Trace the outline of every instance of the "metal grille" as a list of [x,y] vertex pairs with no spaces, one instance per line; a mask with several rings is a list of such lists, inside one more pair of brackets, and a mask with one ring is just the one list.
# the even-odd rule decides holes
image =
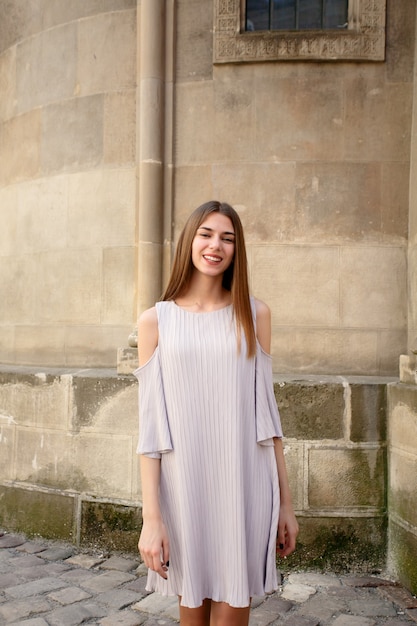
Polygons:
[[285,30],[318,30],[347,28],[348,16],[348,0],[246,0],[246,31]]

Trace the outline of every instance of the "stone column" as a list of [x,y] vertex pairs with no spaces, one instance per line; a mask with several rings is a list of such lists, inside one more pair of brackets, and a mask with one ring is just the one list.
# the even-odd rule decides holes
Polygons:
[[[138,36],[137,123],[137,153],[138,157],[137,176],[137,218],[138,240],[137,271],[137,316],[152,305],[160,298],[170,267],[171,246],[173,157],[172,148],[174,65],[174,0],[143,0],[138,5],[138,19],[137,30]],[[137,365],[137,330],[129,336],[129,348],[119,348],[117,364],[118,374],[130,374]]]
[[138,147],[139,158],[138,171],[138,204],[137,208],[138,224],[138,314],[153,304],[160,296],[162,289],[162,257],[164,193],[164,112],[165,98],[165,0],[142,0],[140,12],[139,45],[139,77],[138,92],[139,102]]

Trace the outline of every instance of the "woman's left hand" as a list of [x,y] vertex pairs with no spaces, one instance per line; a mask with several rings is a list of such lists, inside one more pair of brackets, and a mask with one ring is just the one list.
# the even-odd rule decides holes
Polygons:
[[292,506],[290,505],[281,504],[278,526],[277,545],[277,552],[281,558],[284,558],[293,552],[296,546],[296,539],[299,531],[299,527]]

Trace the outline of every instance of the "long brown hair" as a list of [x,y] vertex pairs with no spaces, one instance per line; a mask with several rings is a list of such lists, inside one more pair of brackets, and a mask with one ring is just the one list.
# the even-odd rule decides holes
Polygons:
[[217,212],[228,217],[233,224],[235,235],[235,248],[234,259],[223,275],[223,287],[231,292],[234,313],[238,331],[238,338],[242,328],[246,339],[248,357],[254,356],[256,349],[256,339],[249,295],[249,288],[246,251],[242,224],[237,212],[227,203],[215,201],[209,201],[196,208],[188,219],[180,235],[176,249],[170,278],[167,286],[162,296],[162,301],[173,300],[185,293],[190,283],[194,267],[192,261],[192,244],[197,231],[200,226],[211,213]]

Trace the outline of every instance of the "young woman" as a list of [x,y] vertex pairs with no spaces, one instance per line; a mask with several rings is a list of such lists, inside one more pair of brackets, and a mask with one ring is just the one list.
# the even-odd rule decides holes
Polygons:
[[180,602],[180,623],[185,626],[247,626],[251,596],[267,594],[277,588],[276,550],[283,558],[294,550],[298,528],[291,501],[283,453],[281,425],[273,391],[270,350],[271,332],[270,311],[266,304],[249,296],[246,253],[242,226],[237,212],[229,204],[212,201],[197,208],[190,216],[180,236],[169,283],[161,301],[140,316],[138,328],[139,346],[139,436],[143,505],[143,526],[138,549],[149,570],[147,589],[167,595],[178,595]]

